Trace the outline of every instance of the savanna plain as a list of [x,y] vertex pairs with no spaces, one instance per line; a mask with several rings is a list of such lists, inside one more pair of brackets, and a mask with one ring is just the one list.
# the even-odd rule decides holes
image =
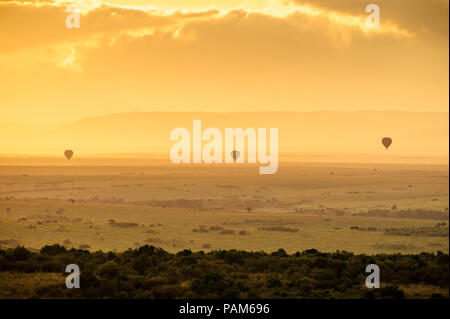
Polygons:
[[[163,159],[78,159],[68,162],[53,158],[24,160],[24,165],[8,165],[10,160],[4,158],[0,167],[0,249],[5,250],[21,246],[32,252],[38,252],[43,246],[57,244],[68,250],[72,248],[91,251],[120,252],[146,245],[158,247],[171,254],[186,250],[207,252],[226,250],[244,250],[248,252],[274,252],[281,249],[288,254],[314,249],[326,253],[345,251],[357,254],[448,254],[449,248],[448,204],[449,200],[448,165],[352,163],[313,163],[290,161],[281,162],[277,174],[268,176],[259,175],[256,165],[175,165]],[[448,297],[448,289],[413,285],[406,290],[410,296],[428,296],[436,292]],[[26,286],[27,279],[7,271],[0,274]],[[3,297],[18,296],[9,289],[3,288]],[[39,276],[56,276],[51,272],[35,274]]]

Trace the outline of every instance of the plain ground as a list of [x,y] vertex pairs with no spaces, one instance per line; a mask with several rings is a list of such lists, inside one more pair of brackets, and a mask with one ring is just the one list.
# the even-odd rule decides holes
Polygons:
[[[37,250],[44,245],[58,243],[71,247],[120,251],[145,244],[151,244],[173,252],[188,248],[194,250],[233,249],[273,251],[283,247],[288,253],[313,248],[324,251],[346,250],[357,253],[411,253],[449,251],[448,230],[449,183],[448,176],[448,165],[319,163],[282,162],[276,175],[259,175],[257,165],[172,165],[163,160],[133,162],[125,160],[112,163],[99,160],[83,166],[77,160],[64,165],[0,166],[0,246],[6,248],[20,244]],[[387,217],[354,216],[373,210],[382,211]],[[385,228],[407,228],[406,235],[398,233],[386,234]],[[399,211],[416,212],[413,218],[392,217]],[[426,214],[431,211],[439,212],[441,217],[436,219]],[[427,232],[413,231],[425,227]]]

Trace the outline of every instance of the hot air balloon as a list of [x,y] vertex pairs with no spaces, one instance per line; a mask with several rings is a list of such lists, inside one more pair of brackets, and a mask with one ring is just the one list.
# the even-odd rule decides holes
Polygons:
[[240,152],[236,150],[232,151],[232,154],[231,154],[234,160],[237,160],[239,158],[240,154]]
[[67,159],[68,160],[70,160],[71,159],[73,155],[73,151],[71,150],[66,150],[64,153],[64,154]]
[[384,145],[386,149],[388,149],[392,142],[392,139],[389,137],[384,137],[382,140],[382,144]]

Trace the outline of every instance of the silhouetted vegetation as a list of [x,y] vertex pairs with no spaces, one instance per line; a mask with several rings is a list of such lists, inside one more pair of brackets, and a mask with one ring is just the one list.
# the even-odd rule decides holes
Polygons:
[[445,212],[440,211],[420,209],[416,209],[412,210],[412,209],[396,211],[397,207],[395,204],[391,210],[383,209],[371,209],[366,212],[357,213],[353,213],[352,216],[376,217],[399,218],[423,219],[428,220],[449,220],[449,214]]
[[[441,253],[423,253],[415,255],[383,254],[373,256],[359,255],[344,251],[332,253],[323,253],[313,249],[288,255],[282,248],[272,253],[231,250],[219,250],[208,252],[184,250],[172,255],[160,248],[147,245],[120,253],[73,249],[68,250],[61,245],[44,246],[39,252],[32,252],[23,247],[5,250],[0,250],[0,272],[40,273],[45,272],[61,273],[62,278],[68,275],[64,273],[67,264],[78,264],[81,270],[81,289],[68,289],[61,283],[36,288],[31,297],[42,298],[52,297],[65,298],[402,298],[406,295],[400,286],[413,284],[433,286],[448,289],[449,285],[449,255]],[[366,276],[365,269],[368,264],[377,264],[381,270],[381,289],[367,289],[364,284]]]
[[125,228],[137,227],[140,226],[136,223],[117,222],[115,220],[109,220],[109,225],[114,227]]
[[367,227],[355,226],[351,226],[350,228],[351,230],[366,231],[377,231],[377,228],[375,227],[369,227],[365,228]]
[[406,227],[400,228],[388,228],[384,229],[384,233],[389,235],[406,236],[418,236],[441,237],[449,237],[449,230],[448,228],[436,226],[437,227],[426,227],[410,228]]
[[298,232],[298,228],[292,228],[281,226],[275,226],[271,227],[258,227],[258,230],[263,231],[271,231],[288,232]]

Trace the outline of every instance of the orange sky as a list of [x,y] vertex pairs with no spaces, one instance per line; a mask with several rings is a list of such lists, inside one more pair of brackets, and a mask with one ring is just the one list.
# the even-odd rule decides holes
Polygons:
[[448,0],[399,0],[379,1],[381,12],[381,28],[370,30],[365,27],[365,0],[336,1],[326,0],[309,1],[295,0],[278,1],[250,0],[209,1],[197,0],[148,0],[75,1],[86,10],[81,17],[81,29],[66,29],[65,23],[67,3],[59,1],[18,1],[0,1],[0,122],[45,123],[69,122],[87,116],[132,111],[173,111],[364,110],[448,111]]

